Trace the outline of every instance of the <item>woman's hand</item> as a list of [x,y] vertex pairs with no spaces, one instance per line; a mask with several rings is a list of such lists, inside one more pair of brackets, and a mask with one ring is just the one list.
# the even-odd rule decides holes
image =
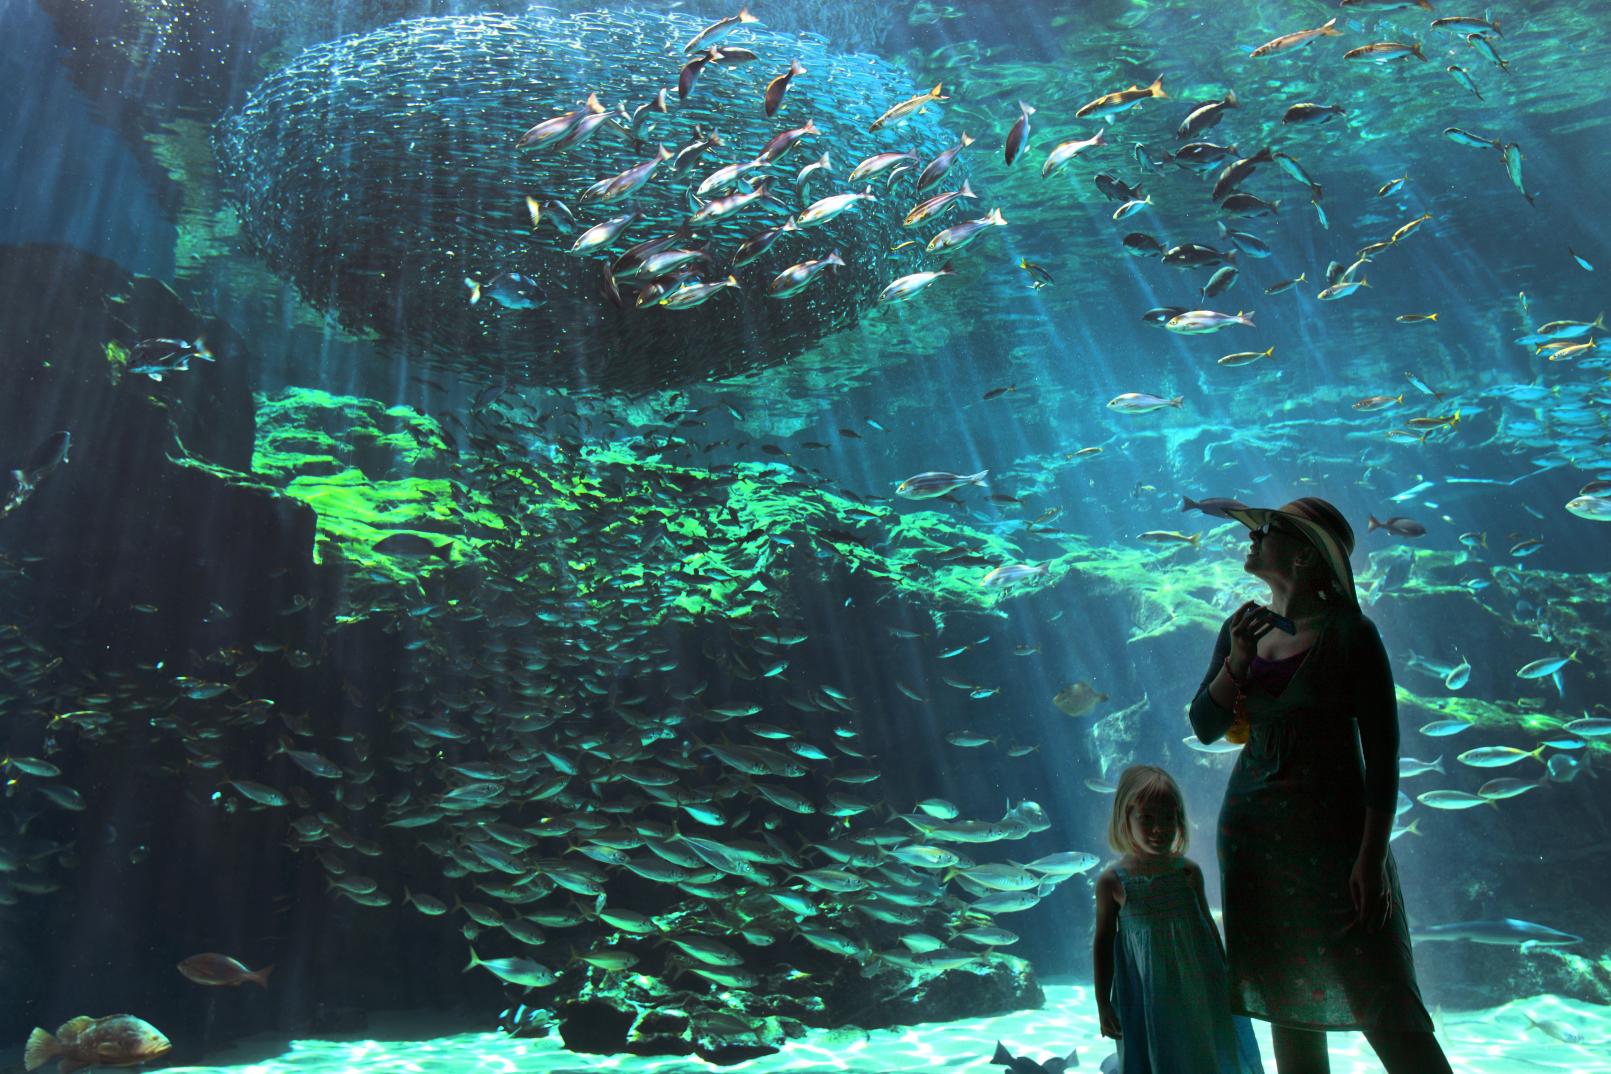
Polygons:
[[1256,653],[1258,641],[1273,628],[1269,610],[1254,601],[1248,601],[1236,610],[1229,621],[1230,651],[1228,658],[1233,674],[1238,678],[1244,678],[1253,657]]
[[1385,856],[1362,854],[1356,858],[1349,881],[1352,900],[1356,911],[1356,923],[1374,931],[1384,926],[1390,918],[1393,911],[1392,890],[1388,875]]
[[1122,1034],[1116,1011],[1110,1002],[1098,1000],[1100,1031],[1102,1036],[1118,1040],[1122,1038]]

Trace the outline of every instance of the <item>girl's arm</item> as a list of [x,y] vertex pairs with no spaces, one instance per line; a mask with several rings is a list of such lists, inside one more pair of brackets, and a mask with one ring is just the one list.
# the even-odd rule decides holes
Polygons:
[[1093,950],[1093,985],[1099,1012],[1112,1006],[1113,956],[1119,907],[1118,894],[1121,885],[1111,867],[1100,875],[1095,885],[1096,917]]
[[[1223,624],[1216,643],[1210,667],[1190,706],[1189,717],[1192,726],[1202,744],[1208,744],[1221,737],[1230,726],[1233,718],[1231,707],[1234,703],[1236,688],[1224,671],[1223,663],[1230,650],[1229,619]],[[1245,669],[1238,674],[1245,674]]]
[[1378,630],[1369,620],[1361,617],[1362,630],[1353,648],[1351,676],[1355,689],[1354,714],[1358,726],[1365,769],[1366,820],[1359,854],[1379,860],[1385,856],[1396,810],[1400,740],[1396,694],[1390,664]]

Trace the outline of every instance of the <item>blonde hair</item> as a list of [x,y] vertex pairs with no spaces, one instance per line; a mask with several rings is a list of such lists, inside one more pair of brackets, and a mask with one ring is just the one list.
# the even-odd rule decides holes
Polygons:
[[1183,854],[1187,848],[1189,839],[1185,801],[1176,782],[1164,769],[1150,765],[1132,765],[1123,772],[1118,783],[1108,830],[1108,844],[1116,853],[1129,854],[1135,849],[1129,833],[1129,815],[1137,805],[1151,801],[1164,801],[1173,806],[1177,817],[1177,829],[1171,852],[1176,855]]

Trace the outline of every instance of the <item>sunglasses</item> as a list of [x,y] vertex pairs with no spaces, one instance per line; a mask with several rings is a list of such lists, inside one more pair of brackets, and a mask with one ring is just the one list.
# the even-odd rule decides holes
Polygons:
[[1264,538],[1274,531],[1297,539],[1307,541],[1307,535],[1290,524],[1271,516],[1261,525],[1251,530],[1251,534]]

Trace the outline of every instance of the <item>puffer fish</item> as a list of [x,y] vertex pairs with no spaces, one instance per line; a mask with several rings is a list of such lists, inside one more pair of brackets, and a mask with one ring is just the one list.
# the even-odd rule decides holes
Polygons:
[[936,83],[934,87],[926,93],[920,94],[893,105],[877,118],[868,128],[869,132],[878,130],[887,124],[915,113],[922,113],[929,103],[947,100],[947,96],[942,95],[943,83]]
[[171,1043],[159,1030],[130,1013],[99,1017],[79,1016],[63,1024],[53,1035],[41,1028],[35,1028],[27,1040],[24,1057],[25,1070],[31,1072],[57,1058],[62,1074],[67,1074],[85,1067],[128,1067],[153,1061],[171,1051]]
[[464,282],[471,292],[469,303],[473,306],[480,302],[483,297],[489,298],[506,309],[521,310],[537,308],[545,302],[536,280],[521,273],[506,272],[498,275],[484,285],[474,279],[466,278]]
[[798,227],[803,228],[825,223],[862,201],[878,201],[869,187],[860,193],[849,192],[829,196],[815,202],[796,217],[795,222]]
[[1176,132],[1177,138],[1184,139],[1191,138],[1217,124],[1223,118],[1225,111],[1238,107],[1238,99],[1232,90],[1222,99],[1202,104],[1189,113],[1178,126]]
[[1321,36],[1337,36],[1341,33],[1334,28],[1337,20],[1334,16],[1320,27],[1288,33],[1277,37],[1256,48],[1250,53],[1249,58],[1258,58],[1278,52],[1301,47]]
[[1086,715],[1109,696],[1096,691],[1089,683],[1082,681],[1064,687],[1053,698],[1054,705],[1066,715],[1077,718]]
[[1234,315],[1226,314],[1210,310],[1191,310],[1179,314],[1169,319],[1165,325],[1168,330],[1180,334],[1204,334],[1216,332],[1232,325],[1255,327],[1253,320],[1253,311],[1239,312]]
[[1019,101],[1020,117],[1009,130],[1004,146],[1005,163],[1010,167],[1026,147],[1030,132],[1030,116],[1036,112],[1034,107]]
[[1146,393],[1131,392],[1122,394],[1109,401],[1106,406],[1117,411],[1136,414],[1151,412],[1167,407],[1183,408],[1184,396],[1175,396],[1171,398],[1165,398]]
[[1107,145],[1102,128],[1098,130],[1095,135],[1087,139],[1065,141],[1056,146],[1048,155],[1041,170],[1041,175],[1043,179],[1060,170],[1070,161],[1081,152],[1092,147]]
[[916,182],[915,191],[921,192],[938,181],[951,168],[959,154],[976,140],[964,132],[956,143],[939,154],[922,169]]
[[1010,563],[995,568],[987,573],[980,581],[980,587],[989,589],[1002,588],[1025,583],[1049,575],[1049,564],[1038,564]]
[[781,105],[785,93],[794,77],[808,72],[797,60],[793,60],[785,73],[776,77],[769,82],[763,94],[763,106],[764,114],[769,117],[773,115]]
[[1089,116],[1104,118],[1117,115],[1127,110],[1143,100],[1154,98],[1168,98],[1161,85],[1162,76],[1160,74],[1148,88],[1133,85],[1127,89],[1116,91],[1103,95],[1084,104],[1075,112],[1075,118],[1083,119]]
[[930,286],[942,277],[954,274],[948,262],[938,270],[918,272],[897,278],[885,287],[876,298],[879,303],[890,303],[907,301]]
[[830,267],[844,267],[845,263],[836,249],[827,258],[802,262],[785,269],[772,280],[768,287],[768,296],[774,298],[787,298],[799,292],[809,285],[822,271]]
[[925,472],[905,479],[896,487],[896,494],[908,499],[926,499],[942,497],[966,485],[983,486],[989,471],[985,470],[969,475],[962,475],[946,472]]
[[926,246],[926,252],[935,253],[940,251],[961,249],[973,241],[988,228],[1007,224],[999,209],[994,207],[985,217],[956,224],[943,230],[935,235]]

